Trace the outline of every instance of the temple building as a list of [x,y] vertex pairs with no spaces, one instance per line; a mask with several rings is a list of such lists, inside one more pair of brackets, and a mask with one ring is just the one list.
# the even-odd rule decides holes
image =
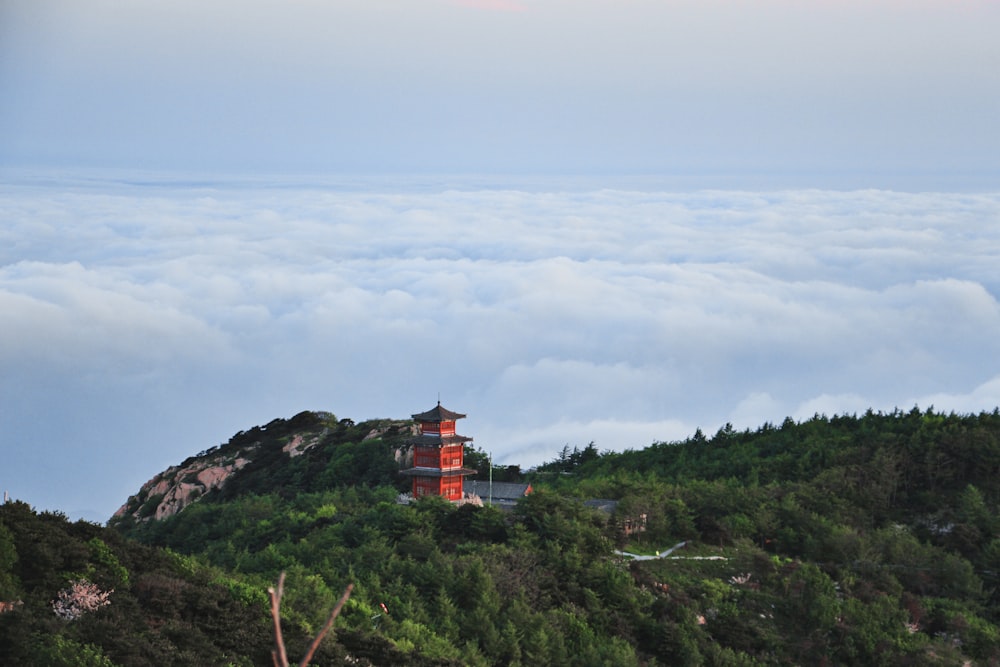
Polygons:
[[464,468],[464,443],[469,442],[472,438],[456,434],[456,421],[467,415],[453,412],[441,406],[440,400],[435,408],[412,416],[419,428],[419,434],[406,443],[412,446],[414,467],[400,472],[412,478],[412,494],[414,498],[429,495],[439,495],[453,502],[463,499],[463,480],[465,476],[475,474],[475,470]]
[[532,485],[524,483],[494,482],[486,480],[466,480],[464,484],[464,493],[467,498],[479,498],[481,503],[504,509],[512,509],[520,499],[533,492]]

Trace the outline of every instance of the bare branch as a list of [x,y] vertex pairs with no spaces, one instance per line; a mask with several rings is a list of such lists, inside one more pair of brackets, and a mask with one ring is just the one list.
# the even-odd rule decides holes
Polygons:
[[[280,604],[283,593],[285,575],[283,571],[279,577],[276,588],[268,588],[271,605],[271,614],[274,625],[275,637],[275,648],[272,652],[273,667],[289,667],[288,660],[281,629],[280,616]],[[311,643],[305,656],[299,664],[299,667],[307,667],[315,652],[318,648],[322,640],[332,627],[341,610],[349,598],[353,589],[353,583],[347,585],[346,589],[331,613],[324,626]]]
[[285,572],[281,572],[279,576],[276,588],[268,588],[271,605],[271,614],[274,625],[276,649],[272,652],[272,657],[275,667],[289,667],[287,656],[280,624],[280,602],[283,595],[283,589],[285,577]]
[[336,605],[332,611],[330,616],[322,629],[313,640],[306,655],[299,664],[299,667],[307,667],[314,653],[320,644],[323,638],[332,627],[335,620],[350,596],[353,589],[353,583],[349,583],[347,587]]

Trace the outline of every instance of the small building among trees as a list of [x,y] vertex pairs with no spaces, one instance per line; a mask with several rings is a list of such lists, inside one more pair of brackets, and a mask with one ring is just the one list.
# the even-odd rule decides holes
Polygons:
[[488,480],[465,480],[464,485],[465,496],[469,498],[479,498],[483,503],[503,508],[513,507],[519,499],[528,495],[532,490],[531,485],[526,483],[498,482],[492,482]]

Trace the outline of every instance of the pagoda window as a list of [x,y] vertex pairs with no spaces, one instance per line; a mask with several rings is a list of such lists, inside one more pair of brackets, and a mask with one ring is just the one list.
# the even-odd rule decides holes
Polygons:
[[434,468],[439,466],[439,455],[437,450],[432,448],[417,448],[414,454],[414,465],[417,467],[421,467]]
[[416,479],[414,485],[414,495],[418,497],[428,495],[438,495],[439,493],[440,487],[436,479]]

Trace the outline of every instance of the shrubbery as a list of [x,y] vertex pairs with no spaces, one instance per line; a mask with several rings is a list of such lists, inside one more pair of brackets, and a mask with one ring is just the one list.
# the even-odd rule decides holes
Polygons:
[[[258,442],[271,453],[224,492],[209,494],[167,521],[121,522],[118,533],[11,504],[0,507],[0,592],[24,601],[22,610],[0,615],[0,663],[33,664],[44,636],[46,664],[122,665],[270,664],[264,591],[282,570],[289,575],[284,609],[291,653],[299,654],[349,581],[355,584],[353,595],[313,662],[318,665],[570,665],[949,664],[1000,662],[1000,512],[1000,415],[957,416],[913,411],[791,422],[740,433],[725,427],[716,434],[624,453],[597,453],[595,446],[569,451],[531,481],[536,490],[509,512],[424,498],[407,506],[395,503],[400,486],[393,454],[401,432],[364,440],[374,426],[305,415],[239,434],[226,448]],[[80,577],[113,594],[107,603],[66,624],[51,611],[58,592]],[[280,449],[299,427],[321,440],[305,455],[291,458]],[[681,542],[687,543],[667,558],[632,561],[615,553],[616,547],[653,555]],[[589,508],[583,501],[594,497],[618,501],[611,513]]]

